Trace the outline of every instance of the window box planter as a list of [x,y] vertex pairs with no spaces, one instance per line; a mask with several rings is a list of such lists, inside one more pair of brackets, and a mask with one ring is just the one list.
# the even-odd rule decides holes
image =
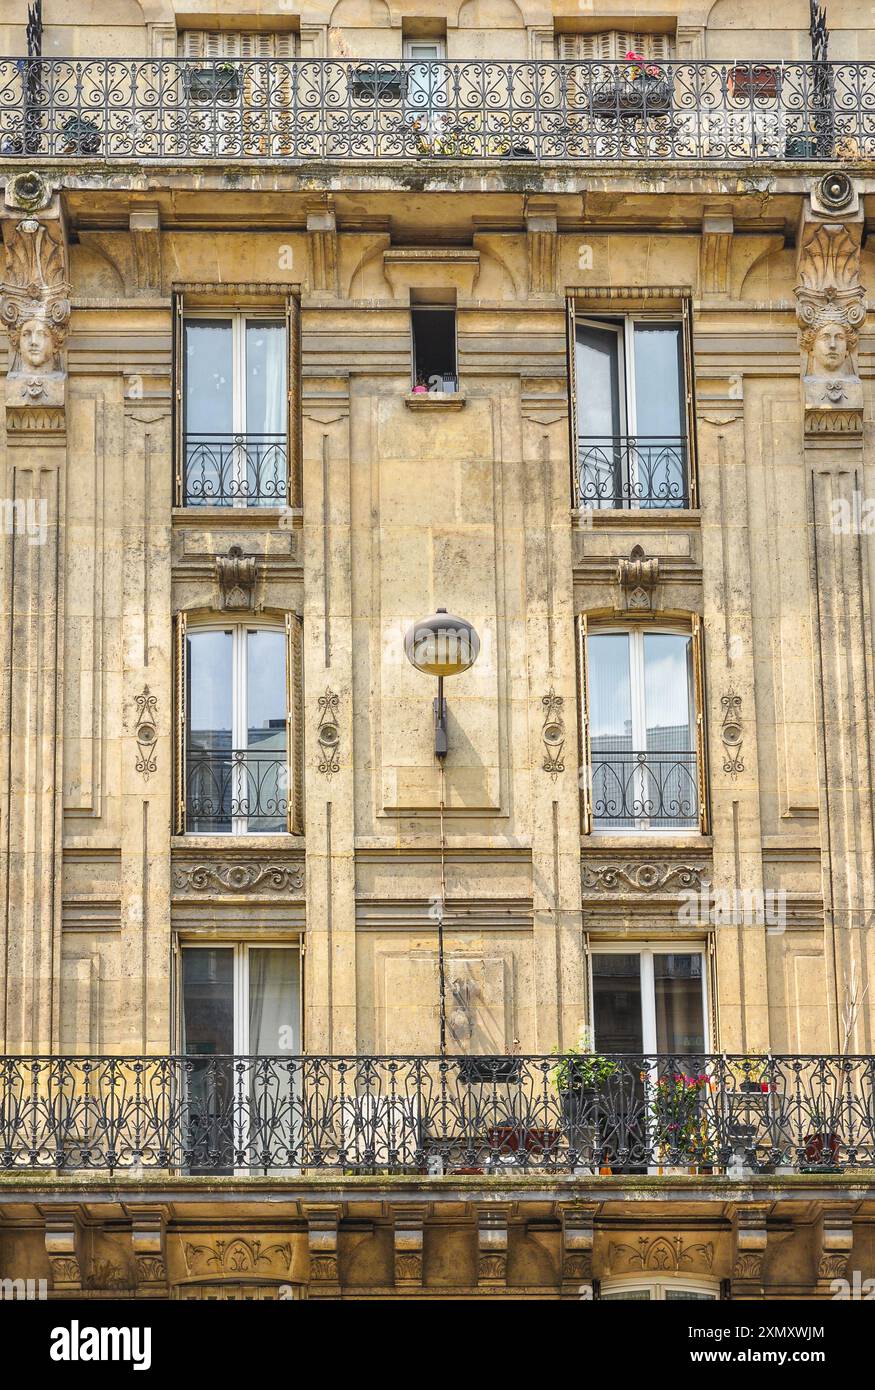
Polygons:
[[496,1151],[499,1163],[503,1155],[509,1155],[521,1152],[528,1154],[538,1154],[556,1150],[560,1137],[559,1131],[543,1128],[524,1128],[508,1120],[507,1123],[495,1126],[487,1132],[487,1140],[491,1149]]
[[458,1066],[459,1081],[469,1084],[475,1083],[484,1084],[511,1084],[519,1081],[522,1063],[519,1059],[504,1057],[474,1056],[460,1059]]
[[101,136],[99,128],[94,122],[78,116],[71,116],[64,124],[62,128],[65,144],[64,149],[67,154],[92,154],[98,152],[101,142]]
[[779,93],[779,74],[778,69],[765,65],[751,64],[735,65],[729,70],[727,79],[730,95],[741,100],[776,100]]
[[354,68],[350,75],[350,89],[353,99],[360,102],[379,102],[385,104],[394,104],[401,101],[406,92],[406,74],[401,68],[364,64]]
[[240,94],[241,76],[239,68],[221,65],[199,68],[195,67],[184,69],[183,74],[184,87],[189,101],[197,103],[234,102]]
[[665,115],[670,111],[672,104],[672,90],[667,78],[642,75],[633,79],[624,78],[604,83],[593,90],[590,104],[593,115],[603,117],[622,116],[631,117]]

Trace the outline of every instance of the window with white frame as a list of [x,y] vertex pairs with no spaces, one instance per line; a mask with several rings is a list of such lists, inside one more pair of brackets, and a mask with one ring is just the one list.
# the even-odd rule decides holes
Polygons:
[[686,631],[660,626],[597,627],[591,630],[583,618],[580,637],[584,708],[586,828],[598,831],[674,831],[706,828],[706,799],[704,795],[704,750],[700,731],[702,696],[700,625],[696,618]]
[[659,1055],[698,1060],[706,1053],[708,1008],[706,954],[703,947],[678,943],[613,943],[593,945],[590,957],[592,1000],[593,1046],[600,1053],[647,1057]]
[[189,833],[243,834],[281,832],[290,828],[291,784],[289,723],[290,719],[287,667],[291,659],[289,632],[263,623],[192,627],[184,634],[184,793],[185,827]]
[[720,1289],[718,1281],[669,1276],[654,1278],[643,1278],[639,1276],[613,1278],[602,1281],[599,1296],[600,1300],[661,1301],[713,1301],[720,1299]]
[[182,446],[184,477],[184,503],[188,506],[285,506],[288,495],[288,428],[287,326],[284,318],[218,312],[184,317],[182,330],[183,376]]
[[[186,945],[181,949],[181,1053],[188,1059],[184,1080],[186,1088],[186,1155],[189,1171],[229,1172],[263,1165],[267,1170],[287,1166],[294,1130],[294,1096],[300,1083],[294,1058],[301,1053],[301,956],[298,946],[246,943]],[[243,1059],[267,1059],[257,1065]]]
[[608,317],[574,316],[572,373],[575,395],[577,505],[587,508],[684,508],[690,505],[689,428],[685,328],[682,316],[630,314]]

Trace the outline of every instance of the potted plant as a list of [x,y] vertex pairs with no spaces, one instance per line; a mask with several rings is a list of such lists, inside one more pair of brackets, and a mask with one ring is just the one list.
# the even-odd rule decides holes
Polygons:
[[702,1105],[704,1093],[711,1087],[710,1077],[704,1072],[691,1075],[679,1071],[660,1076],[653,1089],[650,1110],[654,1131],[654,1135],[661,1159],[668,1162],[668,1166],[660,1171],[695,1171],[701,1162],[708,1159],[707,1117]]
[[69,117],[63,125],[62,130],[65,142],[64,152],[70,154],[93,154],[99,150],[101,141],[101,134],[98,126],[95,122],[79,116],[74,115]]
[[200,67],[188,67],[183,70],[183,79],[188,98],[194,102],[232,102],[239,96],[241,81],[241,74],[238,66],[229,61]]
[[728,88],[730,95],[741,100],[776,100],[779,92],[779,76],[778,69],[766,64],[745,63],[736,65],[730,68],[727,77]]
[[801,159],[816,158],[819,152],[819,136],[811,129],[796,135],[788,136],[785,141],[785,158],[792,159]]
[[386,104],[400,102],[406,91],[406,74],[402,68],[384,64],[369,63],[356,66],[350,73],[350,88],[353,99],[362,102],[379,102]]
[[[603,1109],[602,1099],[607,1083],[619,1072],[620,1066],[616,1060],[593,1051],[588,1033],[584,1030],[577,1045],[566,1049],[561,1055],[551,1075],[560,1097],[563,1127],[567,1136],[570,1151],[578,1155],[599,1149],[600,1120]],[[599,1165],[600,1154],[593,1153],[593,1165]]]
[[671,108],[672,102],[671,85],[663,69],[657,64],[646,61],[643,55],[630,50],[625,55],[628,66],[615,78],[602,83],[593,90],[590,104],[593,114],[603,116],[627,116],[666,115]]

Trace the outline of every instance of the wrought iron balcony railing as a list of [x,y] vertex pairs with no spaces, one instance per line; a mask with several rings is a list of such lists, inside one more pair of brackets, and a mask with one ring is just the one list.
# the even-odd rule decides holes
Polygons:
[[256,747],[247,749],[189,750],[186,759],[186,826],[190,833],[231,833],[237,830],[260,833],[285,831],[287,827],[289,775],[285,749]]
[[287,440],[285,434],[238,434],[199,433],[186,435],[184,441],[184,478],[183,501],[186,506],[284,506],[287,501]]
[[123,160],[319,159],[324,160],[497,159],[615,161],[667,159],[711,162],[875,157],[875,63],[671,61],[643,68],[625,62],[348,60],[34,59],[0,59],[0,156],[29,158]]
[[578,440],[577,471],[577,505],[582,508],[622,508],[683,509],[690,505],[686,437],[604,436],[580,436]]
[[875,1167],[875,1057],[659,1055],[564,1059],[540,1057],[8,1057],[0,1060],[0,1168],[65,1173],[161,1170],[193,1173],[296,1174],[321,1171],[453,1174],[692,1172],[732,1175],[852,1170]]
[[593,823],[598,828],[637,828],[645,825],[651,828],[682,829],[698,827],[699,811],[697,758],[695,750],[627,750],[617,751],[592,748],[591,753],[591,795]]

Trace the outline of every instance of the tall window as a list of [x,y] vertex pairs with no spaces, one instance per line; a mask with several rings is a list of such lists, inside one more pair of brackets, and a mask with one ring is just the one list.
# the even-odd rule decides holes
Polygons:
[[658,1054],[697,1059],[706,1052],[706,976],[703,950],[660,945],[635,949],[593,950],[591,961],[594,1047],[600,1052],[647,1056]]
[[186,636],[185,758],[186,828],[191,833],[249,833],[282,832],[288,828],[290,783],[288,747],[287,641],[285,632],[264,626],[237,625],[219,628],[193,628]]
[[182,449],[184,462],[184,503],[189,506],[281,506],[287,502],[287,420],[288,398],[286,325],[284,319],[217,314],[185,318],[183,326],[184,400]]
[[571,368],[576,398],[577,504],[589,508],[682,508],[690,506],[689,421],[685,365],[685,326],[682,320],[629,315],[613,318],[574,318]]
[[[191,1171],[229,1172],[235,1167],[288,1167],[294,1129],[294,1099],[299,1080],[294,1062],[284,1060],[300,1053],[300,956],[297,947],[240,945],[182,948],[181,1014],[182,1053],[191,1060],[186,1072],[186,1158]],[[233,1062],[233,1058],[275,1058],[259,1065]]]
[[452,307],[415,304],[411,309],[411,322],[413,353],[413,390],[426,390],[430,392],[451,393],[458,391],[456,333],[456,310]]
[[689,632],[637,628],[596,630],[581,638],[585,651],[584,671],[585,723],[589,769],[587,789],[592,828],[599,830],[635,830],[656,831],[705,828],[701,800],[704,752],[698,732],[700,661],[698,624]]

